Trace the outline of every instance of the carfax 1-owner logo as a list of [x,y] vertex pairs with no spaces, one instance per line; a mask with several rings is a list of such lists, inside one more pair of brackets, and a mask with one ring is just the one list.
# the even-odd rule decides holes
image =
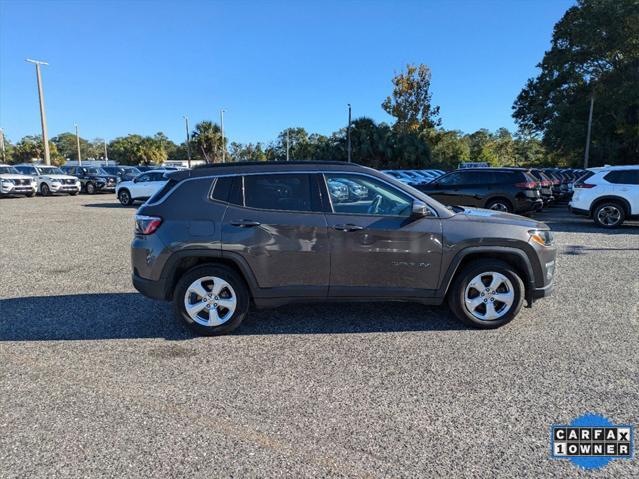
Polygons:
[[605,466],[614,459],[632,459],[634,454],[634,426],[624,424],[616,425],[603,416],[595,414],[587,414],[574,419],[570,424],[562,425],[552,425],[551,430],[551,456],[556,459],[566,459],[585,469],[597,469]]

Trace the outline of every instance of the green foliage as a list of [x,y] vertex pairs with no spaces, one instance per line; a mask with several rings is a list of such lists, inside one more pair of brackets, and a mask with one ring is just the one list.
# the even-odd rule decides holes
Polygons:
[[[74,133],[66,132],[60,134],[50,140],[56,145],[56,146],[61,156],[66,159],[77,161],[77,145],[76,136]],[[103,148],[103,144],[101,140],[95,140],[91,142],[81,137],[79,138],[81,155],[84,160],[91,158],[99,158],[104,156]]]
[[402,133],[413,133],[433,130],[441,124],[439,116],[439,106],[432,106],[430,89],[431,81],[431,71],[429,67],[423,64],[416,66],[408,64],[405,72],[398,74],[392,79],[393,87],[392,96],[388,96],[382,104],[382,108],[390,115],[396,118],[395,129]]
[[586,141],[587,122],[591,95],[595,97],[590,165],[636,163],[639,156],[639,0],[579,0],[576,6],[570,8],[555,26],[550,49],[538,66],[542,70],[536,78],[530,79],[514,103],[514,117],[522,130],[543,134],[543,142],[558,163],[581,164]]
[[[28,163],[34,160],[44,160],[44,147],[41,136],[24,136],[11,150],[11,157],[7,159],[13,164],[24,163]],[[55,165],[64,164],[64,158],[59,153],[55,144],[51,141],[49,141],[50,159],[51,163]]]
[[222,152],[225,147],[226,141],[222,136],[220,127],[216,124],[210,121],[204,121],[197,124],[191,135],[191,150],[193,159],[203,160],[207,163],[217,163],[222,162]]
[[128,135],[125,137],[120,137],[116,138],[109,143],[108,150],[109,159],[125,165],[154,164],[161,164],[168,159],[167,148],[172,149],[176,146],[162,133],[158,133],[153,136]]

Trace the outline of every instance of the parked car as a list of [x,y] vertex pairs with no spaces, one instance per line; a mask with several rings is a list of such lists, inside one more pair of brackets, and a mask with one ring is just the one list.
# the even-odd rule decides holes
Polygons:
[[417,186],[416,188],[446,205],[472,206],[506,212],[523,213],[540,210],[543,206],[543,201],[541,197],[541,187],[533,176],[526,169],[514,168],[465,168],[444,175],[425,185]]
[[[496,328],[515,318],[525,300],[528,304],[552,292],[556,253],[552,233],[544,223],[502,212],[464,208],[448,208],[422,193],[375,170],[342,162],[290,162],[223,164],[169,174],[168,184],[139,208],[135,217],[135,232],[131,247],[133,285],[144,295],[161,300],[172,300],[178,317],[198,333],[209,335],[227,333],[241,324],[252,304],[261,309],[293,302],[361,300],[365,301],[396,300],[438,305],[447,300],[457,318],[477,328]],[[339,183],[345,179],[368,188],[369,198],[353,202],[329,201],[330,183]]]
[[70,166],[64,166],[60,168],[69,175],[77,177],[81,183],[81,189],[88,194],[94,194],[98,192],[114,192],[118,180],[117,176],[111,175],[109,174],[100,167]]
[[136,167],[130,166],[106,166],[101,168],[107,173],[118,177],[118,181],[130,181],[134,179],[143,172]]
[[589,171],[574,184],[574,194],[569,205],[570,210],[573,214],[588,216],[599,226],[606,228],[613,228],[621,226],[626,219],[639,219],[639,165],[627,165],[593,169]]
[[332,202],[337,203],[344,202],[348,201],[349,197],[349,191],[348,186],[341,182],[333,180],[328,180],[328,191],[330,195]]
[[81,184],[78,178],[64,173],[60,168],[54,166],[27,164],[15,165],[15,168],[22,174],[28,175],[36,179],[37,183],[37,191],[43,196],[47,196],[53,193],[66,193],[70,195],[77,195],[81,189]]
[[177,171],[184,168],[173,167],[173,166],[151,165],[140,165],[136,167],[139,171],[143,172],[155,170]]
[[152,170],[141,174],[131,181],[121,181],[116,187],[116,195],[120,202],[124,206],[128,206],[132,204],[136,201],[145,201],[152,196],[166,184],[167,180],[165,176],[166,171],[162,170]]
[[416,180],[413,176],[409,175],[403,170],[382,170],[382,174],[383,173],[405,184],[412,186],[423,183],[424,182]]
[[11,196],[18,195],[32,197],[35,195],[37,188],[37,181],[31,176],[22,174],[12,166],[3,164],[0,164],[0,196]]
[[541,188],[540,192],[544,205],[548,205],[552,204],[555,200],[553,193],[552,186],[553,185],[552,181],[542,170],[538,169],[530,169],[530,173],[539,183]]
[[344,178],[337,181],[347,186],[348,190],[348,201],[355,201],[362,200],[368,198],[368,189],[364,186],[356,182]]

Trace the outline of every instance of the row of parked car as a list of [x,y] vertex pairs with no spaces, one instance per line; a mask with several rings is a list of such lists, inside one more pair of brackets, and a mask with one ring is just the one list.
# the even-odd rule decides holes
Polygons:
[[30,197],[39,194],[45,196],[55,193],[63,193],[75,196],[81,192],[92,194],[100,192],[115,192],[118,184],[122,182],[132,182],[140,176],[150,171],[159,171],[163,173],[174,170],[178,168],[168,167],[159,168],[148,166],[109,166],[105,167],[91,166],[64,166],[60,167],[29,163],[16,165],[0,165],[0,195],[7,196],[21,195]]

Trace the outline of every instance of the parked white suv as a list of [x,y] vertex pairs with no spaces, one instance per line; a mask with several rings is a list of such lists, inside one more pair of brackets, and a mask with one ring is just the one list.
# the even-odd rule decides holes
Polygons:
[[607,228],[619,227],[627,219],[639,219],[639,165],[629,165],[589,169],[574,185],[574,193],[569,206],[572,213],[591,217],[597,225]]
[[30,197],[34,196],[36,192],[37,184],[36,180],[33,177],[22,174],[12,166],[8,165],[0,164],[0,196],[19,195],[24,195]]
[[144,201],[152,196],[165,185],[168,180],[165,176],[168,170],[152,170],[141,174],[131,181],[122,181],[116,185],[116,195],[122,205],[127,206],[131,205],[135,201]]
[[43,196],[47,196],[52,193],[67,193],[71,195],[76,195],[80,192],[81,184],[78,178],[64,173],[60,168],[54,166],[26,164],[21,164],[14,167],[21,173],[34,177],[37,182],[37,191]]

